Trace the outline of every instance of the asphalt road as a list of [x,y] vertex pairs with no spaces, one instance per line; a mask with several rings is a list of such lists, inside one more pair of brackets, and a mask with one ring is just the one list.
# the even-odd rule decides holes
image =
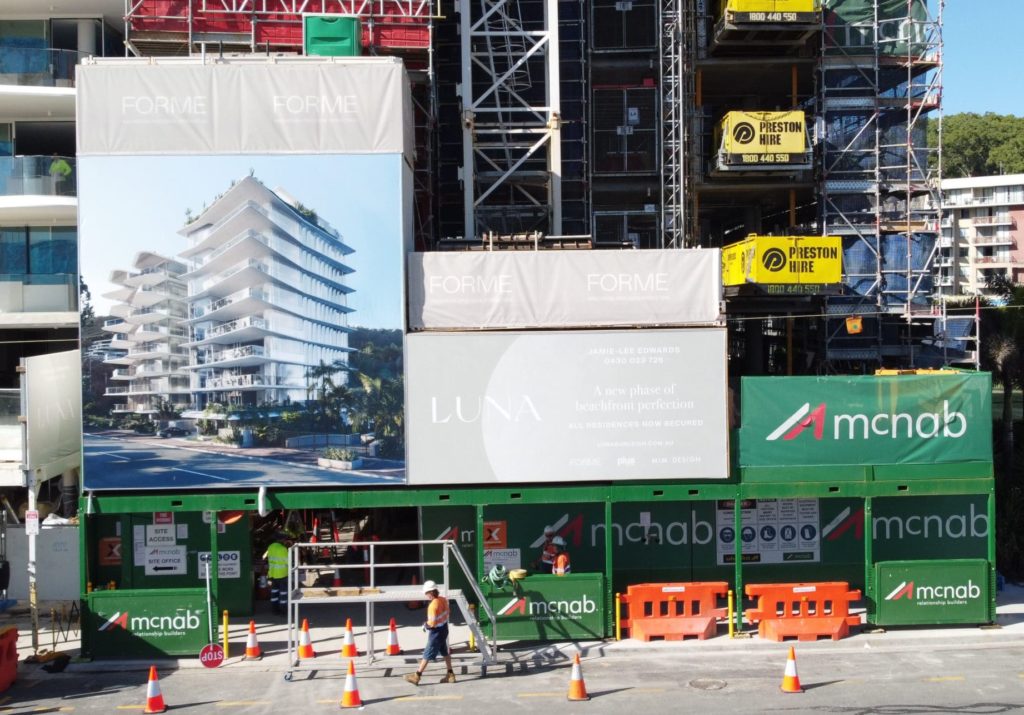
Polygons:
[[[779,691],[789,644],[760,644],[755,648],[710,650],[701,647],[610,652],[597,647],[584,653],[583,672],[590,703],[566,702],[570,668],[566,654],[550,649],[502,654],[506,663],[482,677],[479,668],[460,660],[457,684],[437,684],[443,667],[432,665],[419,688],[406,683],[401,676],[414,668],[414,658],[393,658],[383,665],[365,670],[357,660],[358,687],[366,708],[384,713],[500,713],[512,712],[679,713],[840,713],[850,715],[897,715],[915,713],[957,713],[983,715],[1024,711],[1024,640],[968,645],[950,640],[923,646],[875,647],[845,643],[796,644],[799,677],[806,693],[788,695]],[[344,662],[334,652],[285,682],[280,666],[232,663],[215,670],[189,668],[161,673],[161,691],[172,712],[209,713],[327,713],[338,709],[345,682]],[[146,674],[141,671],[43,673],[37,669],[24,674],[14,687],[0,696],[0,713],[106,713],[140,711],[145,702]]]
[[404,483],[404,470],[401,463],[376,460],[381,468],[346,472],[321,469],[312,464],[265,457],[245,451],[206,450],[185,440],[150,437],[85,434],[84,439],[84,483],[87,490],[134,489],[214,489],[267,486],[296,487],[320,487],[365,485],[384,486]]

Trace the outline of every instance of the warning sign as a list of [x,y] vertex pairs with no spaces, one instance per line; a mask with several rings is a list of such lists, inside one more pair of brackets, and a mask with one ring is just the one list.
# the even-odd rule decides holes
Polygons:
[[176,545],[176,531],[174,525],[155,525],[146,527],[146,547],[171,546]]
[[819,504],[817,499],[761,499],[757,500],[745,500],[741,503],[742,525],[739,536],[735,532],[732,500],[718,501],[716,513],[718,564],[723,565],[735,563],[735,541],[738,536],[742,541],[742,557],[744,563],[820,562]]
[[507,546],[507,522],[503,520],[499,521],[484,521],[484,537],[483,546],[485,550],[498,549],[505,549]]
[[[218,568],[218,578],[241,578],[241,557],[239,551],[219,551]],[[200,579],[205,579],[211,557],[211,552],[200,552],[198,555],[198,573]]]
[[118,566],[122,564],[122,542],[120,537],[106,537],[99,540],[98,545],[98,563],[102,566]]

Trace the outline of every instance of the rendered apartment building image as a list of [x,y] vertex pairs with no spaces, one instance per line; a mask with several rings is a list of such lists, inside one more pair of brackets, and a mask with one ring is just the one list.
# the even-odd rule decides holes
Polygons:
[[128,355],[108,362],[125,367],[114,372],[114,379],[128,381],[130,386],[109,388],[107,395],[125,394],[129,399],[113,411],[154,415],[165,406],[187,418],[222,416],[223,410],[306,402],[308,398],[308,372],[319,364],[345,365],[348,353],[348,295],[353,291],[345,282],[352,269],[343,262],[353,252],[337,231],[280,189],[273,192],[252,176],[237,181],[178,232],[186,245],[174,259],[142,251],[132,272],[115,271],[110,280],[124,287],[105,296],[119,301],[105,329],[115,334],[114,347],[127,346]]

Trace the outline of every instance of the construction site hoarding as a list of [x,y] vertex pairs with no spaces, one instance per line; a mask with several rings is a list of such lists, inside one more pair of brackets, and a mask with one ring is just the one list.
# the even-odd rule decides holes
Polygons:
[[409,484],[475,484],[527,482],[560,483],[605,480],[714,479],[728,478],[728,444],[725,329],[717,327],[669,330],[469,333],[418,333],[407,335],[407,404]]
[[[929,37],[937,26],[936,22],[930,19],[927,0],[822,0],[826,38],[825,49],[827,53],[857,56],[874,54],[876,49],[882,55],[917,55],[927,50],[931,43]],[[875,27],[877,22],[877,44]]]
[[126,658],[161,657],[170,655],[197,656],[204,645],[213,641],[208,596],[203,588],[179,588],[155,590],[125,590],[119,589],[91,592],[85,597],[82,625],[90,656],[103,658]]
[[79,199],[82,278],[91,289],[93,309],[111,348],[91,383],[85,426],[84,486],[88,489],[224,489],[287,485],[293,487],[404,483],[402,352],[405,321],[405,258],[412,236],[409,85],[400,61],[352,59],[231,59],[206,62],[196,59],[94,61],[79,68]]
[[869,620],[873,625],[888,625],[986,624],[991,622],[995,614],[990,612],[990,563],[984,559],[945,559],[939,560],[888,561],[875,564],[878,599]]
[[81,418],[82,409],[81,394],[81,353],[78,349],[25,358],[23,362],[25,371],[23,378],[26,413],[27,449],[25,455],[25,469],[35,473],[37,480],[41,481],[79,467],[82,447]]
[[204,63],[185,59],[165,59],[154,65],[149,59],[94,60],[83,64],[77,72],[78,156],[158,154],[162,155],[295,153],[400,154],[412,158],[412,111],[408,78],[399,58],[343,58],[235,59]]
[[944,374],[884,376],[742,378],[742,405],[757,407],[744,409],[741,417],[740,466],[873,465],[991,462],[991,376],[987,373],[952,373]]
[[723,283],[727,289],[744,286],[769,294],[820,294],[838,291],[842,280],[842,238],[833,236],[802,237],[750,236],[746,239],[722,248],[722,263]]
[[443,252],[417,253],[409,255],[409,329],[493,329],[712,325],[721,321],[721,279],[719,249],[689,249],[685,250],[478,252]]

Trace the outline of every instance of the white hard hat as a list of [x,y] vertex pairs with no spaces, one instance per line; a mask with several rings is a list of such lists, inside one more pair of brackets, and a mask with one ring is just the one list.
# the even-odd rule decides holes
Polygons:
[[552,539],[552,543],[557,546],[564,548],[566,545],[565,540],[560,536],[556,536]]
[[426,594],[432,591],[438,590],[437,584],[433,580],[428,580],[424,582],[422,589],[423,593]]
[[551,535],[555,533],[554,527],[550,526],[545,526],[544,529],[544,534],[547,535]]

